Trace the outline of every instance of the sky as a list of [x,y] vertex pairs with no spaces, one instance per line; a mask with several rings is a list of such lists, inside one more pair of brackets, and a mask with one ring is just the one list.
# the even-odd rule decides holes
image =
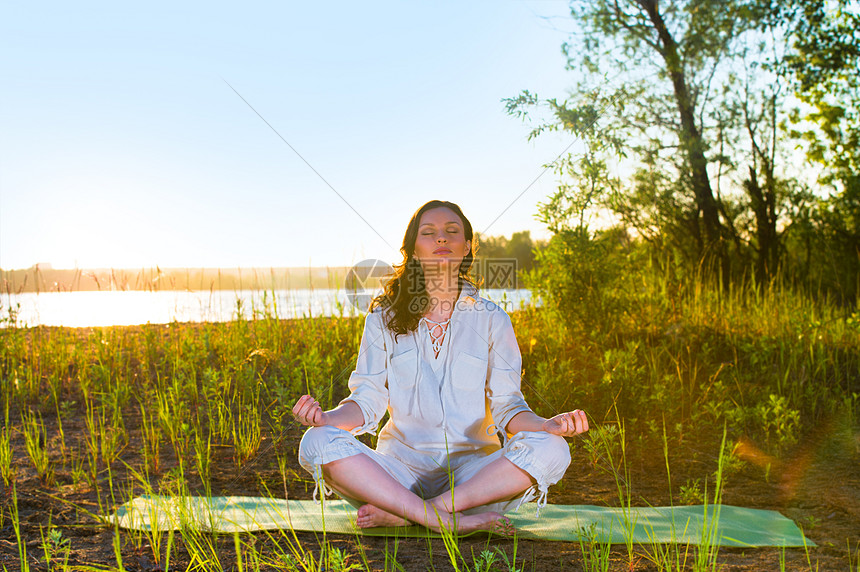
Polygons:
[[346,266],[371,257],[395,263],[408,219],[421,204],[434,198],[458,202],[478,233],[496,236],[529,229],[535,239],[548,236],[534,215],[558,182],[544,167],[574,142],[571,135],[552,134],[528,143],[529,125],[505,114],[503,100],[527,89],[542,96],[563,98],[573,80],[560,49],[571,25],[566,1],[542,0],[342,2],[24,2],[7,0],[0,5],[0,269],[17,269],[44,262],[56,268],[237,267]]

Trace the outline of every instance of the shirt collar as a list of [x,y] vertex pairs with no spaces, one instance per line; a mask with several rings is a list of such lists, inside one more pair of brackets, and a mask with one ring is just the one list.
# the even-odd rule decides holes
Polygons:
[[469,304],[473,304],[477,301],[478,293],[477,288],[470,283],[466,282],[463,287],[460,293],[457,303],[458,305],[462,303]]

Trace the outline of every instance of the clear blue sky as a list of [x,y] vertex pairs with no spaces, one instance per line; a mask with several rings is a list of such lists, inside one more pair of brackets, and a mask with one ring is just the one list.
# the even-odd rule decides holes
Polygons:
[[[543,96],[563,97],[572,80],[559,49],[571,24],[566,1],[412,1],[392,2],[145,2],[3,2],[0,14],[0,268],[9,269],[45,262],[57,267],[198,267],[347,265],[369,257],[394,262],[407,220],[420,204],[435,197],[459,202],[477,230],[495,236],[527,229],[536,237],[547,236],[533,214],[557,182],[549,172],[497,221],[492,222],[572,140],[562,134],[527,143],[528,126],[506,115],[501,100],[528,88]],[[229,82],[367,220],[365,224],[224,82]]]

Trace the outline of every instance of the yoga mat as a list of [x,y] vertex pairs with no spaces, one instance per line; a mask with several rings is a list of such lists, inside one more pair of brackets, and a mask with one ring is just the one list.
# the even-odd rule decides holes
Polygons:
[[[638,544],[670,543],[703,544],[738,547],[773,546],[816,546],[812,541],[805,539],[795,523],[778,512],[725,505],[621,508],[584,505],[547,505],[541,509],[539,519],[535,515],[535,503],[526,503],[516,512],[508,513],[521,539],[576,541],[583,535],[604,542],[623,543],[629,535]],[[226,533],[281,529],[376,536],[422,537],[439,535],[419,526],[389,528],[359,529],[354,525],[356,509],[343,500],[328,500],[321,504],[306,500],[289,500],[260,497],[185,497],[141,496],[120,506],[110,520],[121,528],[136,530],[170,530],[187,526],[214,532]]]

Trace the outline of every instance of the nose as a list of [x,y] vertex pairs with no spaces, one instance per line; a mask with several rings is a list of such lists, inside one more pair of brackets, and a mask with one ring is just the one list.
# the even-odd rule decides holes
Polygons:
[[447,239],[443,231],[437,235],[437,242],[447,242]]

